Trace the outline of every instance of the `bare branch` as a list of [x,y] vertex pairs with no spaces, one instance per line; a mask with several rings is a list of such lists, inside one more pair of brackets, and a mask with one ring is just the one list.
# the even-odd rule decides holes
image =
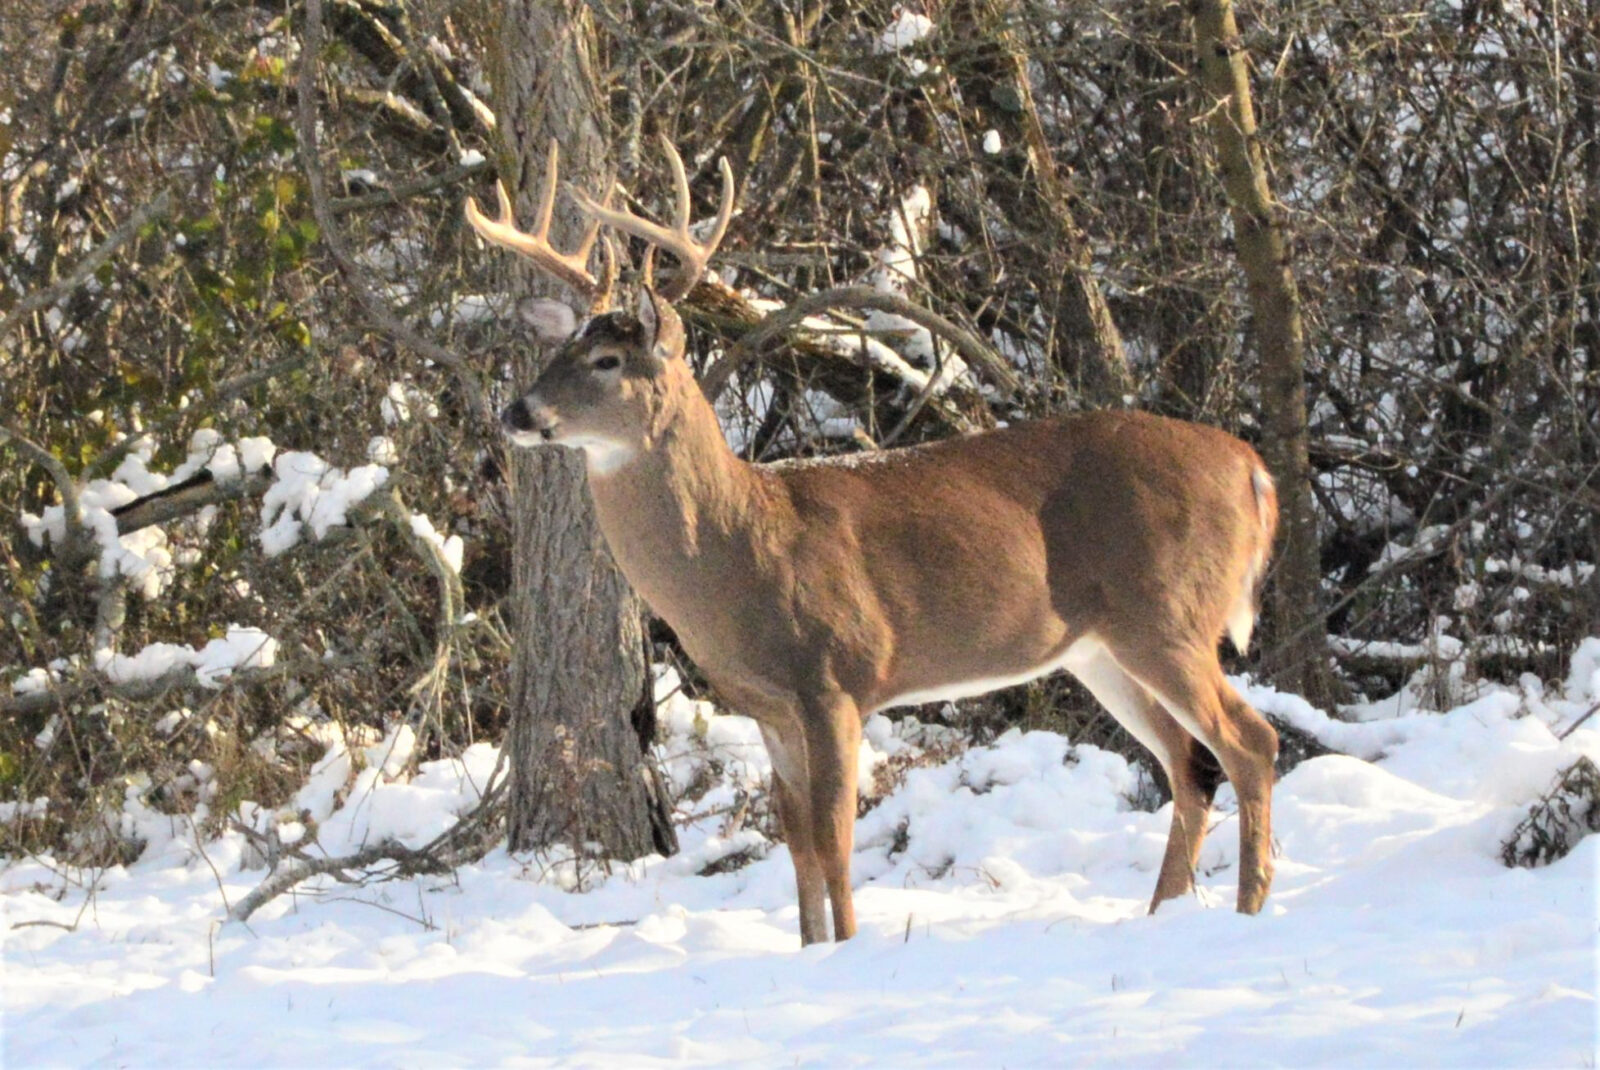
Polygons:
[[1596,702],[1590,706],[1586,712],[1581,715],[1561,732],[1557,738],[1563,740],[1567,739],[1572,733],[1600,710],[1600,702]]
[[64,519],[66,527],[66,542],[69,547],[77,545],[82,536],[82,525],[77,486],[62,462],[47,450],[4,425],[0,423],[0,446],[9,444],[46,469],[56,486],[62,502]]
[[268,836],[235,822],[234,827],[259,846],[268,858],[285,849],[291,856],[287,864],[277,867],[261,884],[228,911],[229,922],[244,922],[266,903],[313,876],[332,873],[340,882],[353,882],[364,878],[348,876],[348,872],[386,861],[395,863],[395,869],[385,877],[448,873],[453,867],[482,854],[490,842],[489,825],[499,815],[507,778],[501,776],[505,760],[502,754],[478,803],[447,830],[421,848],[410,848],[392,838],[364,847],[350,855],[338,857],[314,857],[294,848],[283,848],[275,836]]
[[348,287],[371,320],[381,329],[423,357],[450,370],[474,414],[485,428],[493,428],[496,423],[484,392],[473,370],[461,357],[427,339],[408,326],[380,298],[352,257],[334,218],[319,153],[315,109],[315,82],[322,32],[322,0],[307,0],[303,43],[297,78],[296,129],[306,170],[312,208],[324,240]]
[[448,869],[421,852],[406,847],[397,840],[387,839],[346,856],[318,858],[299,856],[274,871],[258,886],[228,911],[228,921],[244,922],[263,905],[305,880],[321,874],[336,874],[343,881],[345,871],[362,868],[383,861],[393,861],[409,873],[444,872]]
[[4,338],[31,313],[61,300],[80,286],[123,245],[132,239],[148,222],[165,216],[171,207],[171,191],[163,189],[157,196],[130,215],[98,246],[89,253],[66,275],[55,283],[24,296],[0,321],[0,339]]
[[445,556],[440,544],[415,528],[412,513],[396,489],[378,498],[378,507],[393,523],[433,574],[438,585],[438,606],[435,626],[436,644],[434,659],[426,671],[409,690],[421,708],[420,719],[425,722],[429,714],[438,709],[450,665],[455,636],[460,629],[465,596],[459,575]]
[[867,308],[902,316],[950,342],[960,356],[970,364],[981,367],[1006,396],[1013,394],[1021,384],[1017,374],[1007,361],[969,331],[943,317],[896,294],[882,292],[866,286],[849,286],[825,290],[802,299],[769,316],[757,327],[741,339],[702,379],[702,391],[714,401],[735,372],[758,354],[764,344],[805,321],[807,317],[837,308]]
[[120,535],[156,524],[166,523],[195,514],[207,506],[255,495],[265,491],[271,485],[271,477],[258,473],[225,482],[217,482],[208,471],[178,485],[145,496],[112,510]]
[[395,184],[391,187],[369,193],[333,198],[329,206],[335,214],[378,207],[406,200],[442,188],[453,187],[465,180],[490,170],[493,166],[487,159],[460,164],[439,173]]

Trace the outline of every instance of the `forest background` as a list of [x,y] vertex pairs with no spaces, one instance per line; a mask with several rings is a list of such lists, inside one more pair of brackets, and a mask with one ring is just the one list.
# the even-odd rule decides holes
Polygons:
[[[554,562],[529,548],[556,544],[529,516],[570,516],[581,485],[507,458],[488,418],[540,359],[513,306],[529,282],[463,225],[462,201],[505,179],[526,216],[543,164],[551,67],[580,76],[599,148],[577,175],[617,176],[657,213],[669,186],[653,139],[664,134],[688,160],[698,217],[711,214],[719,156],[733,163],[740,203],[715,271],[684,303],[693,359],[713,379],[731,443],[754,460],[899,446],[1045,413],[1127,405],[1222,426],[1261,446],[1298,509],[1270,586],[1259,652],[1231,664],[1328,707],[1408,687],[1444,710],[1475,680],[1557,679],[1582,637],[1600,634],[1600,139],[1600,13],[1593,3],[1244,3],[1220,37],[1205,19],[1228,5],[1009,0],[890,3],[325,1],[315,65],[300,63],[307,8],[297,0],[12,0],[0,16],[0,516],[0,714],[0,794],[23,809],[0,827],[7,853],[48,848],[103,862],[138,854],[115,817],[131,789],[150,805],[188,814],[203,786],[218,829],[248,800],[270,808],[290,798],[322,751],[307,724],[378,736],[406,723],[424,760],[522,731],[525,775],[512,793],[511,834],[520,844],[592,843],[616,857],[672,847],[661,787],[600,813],[626,763],[584,757],[651,737],[649,663],[672,662],[695,690],[669,633],[617,590],[596,613],[592,531]],[[1058,678],[969,704],[959,724],[980,741],[1009,725],[1050,728],[1136,753],[1085,695]],[[1297,339],[1276,318],[1257,283],[1274,272],[1292,282]],[[583,661],[560,646],[575,617],[612,629]],[[554,731],[577,692],[594,697],[575,745]],[[1251,273],[1250,220],[1277,233],[1282,247]],[[1265,199],[1252,208],[1234,185],[1241,159]],[[906,304],[938,314],[934,331],[905,318]],[[540,25],[576,48],[541,52]],[[1230,71],[1249,93],[1216,90]]]

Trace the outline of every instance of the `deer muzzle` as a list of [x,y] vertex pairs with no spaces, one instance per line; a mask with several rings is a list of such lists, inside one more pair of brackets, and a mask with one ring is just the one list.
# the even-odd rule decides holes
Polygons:
[[502,425],[508,436],[519,445],[533,445],[540,441],[548,442],[553,440],[558,421],[550,408],[540,403],[536,397],[530,395],[516,399],[501,414]]

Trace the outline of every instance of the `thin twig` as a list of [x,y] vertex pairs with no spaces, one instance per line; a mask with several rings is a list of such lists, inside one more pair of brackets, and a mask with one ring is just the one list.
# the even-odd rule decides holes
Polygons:
[[66,531],[66,542],[68,546],[74,545],[81,535],[82,519],[80,513],[77,485],[59,458],[4,424],[0,424],[0,445],[11,445],[45,469],[51,477],[61,498]]
[[1600,701],[1598,701],[1557,736],[1558,740],[1565,740],[1580,726],[1598,711],[1600,711]]
[[98,246],[91,251],[65,276],[55,283],[24,296],[0,321],[0,338],[4,338],[31,313],[55,303],[81,286],[114,252],[133,238],[149,221],[166,216],[171,204],[171,190],[162,190],[157,196],[130,215]]
[[[307,0],[303,42],[297,78],[296,129],[307,177],[313,213],[324,241],[348,287],[371,320],[381,329],[418,354],[451,371],[472,412],[485,428],[493,429],[497,425],[481,385],[472,369],[456,354],[427,339],[405,324],[375,291],[352,256],[336,223],[327,190],[316,132],[315,84],[322,33],[322,0]],[[498,441],[498,436],[491,434],[491,441]]]

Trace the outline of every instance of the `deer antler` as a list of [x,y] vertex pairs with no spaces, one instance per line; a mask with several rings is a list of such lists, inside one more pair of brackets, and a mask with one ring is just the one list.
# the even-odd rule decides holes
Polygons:
[[731,216],[734,202],[734,179],[731,167],[725,157],[718,161],[723,181],[720,207],[709,237],[703,242],[696,242],[689,232],[691,204],[688,181],[681,157],[665,134],[661,138],[662,148],[673,173],[676,201],[674,222],[670,228],[640,217],[625,208],[613,209],[606,203],[597,203],[582,192],[569,186],[569,192],[582,210],[598,224],[602,223],[643,240],[651,246],[646,265],[653,263],[653,251],[657,246],[671,253],[681,262],[681,272],[669,289],[663,290],[659,296],[670,302],[680,300],[699,282],[711,257],[723,239]]
[[548,237],[558,182],[559,148],[554,138],[550,144],[544,186],[533,232],[522,231],[515,225],[510,198],[502,181],[497,181],[498,217],[491,219],[482,213],[475,198],[468,196],[465,206],[466,219],[483,239],[524,256],[589,299],[591,313],[597,314],[607,309],[616,277],[615,253],[609,240],[603,243],[604,268],[598,280],[587,268],[590,254],[599,234],[600,222],[587,207],[587,197],[579,200],[592,220],[574,252],[563,254],[553,248]]

